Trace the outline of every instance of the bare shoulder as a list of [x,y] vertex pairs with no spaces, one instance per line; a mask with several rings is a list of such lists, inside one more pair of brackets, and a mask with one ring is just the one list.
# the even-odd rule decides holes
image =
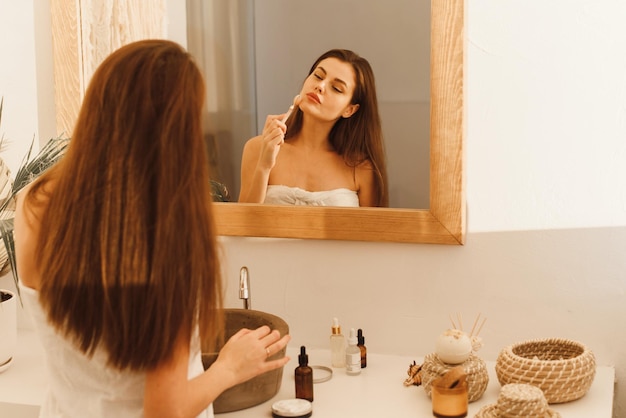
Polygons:
[[17,230],[18,224],[21,228],[31,222],[23,222],[27,219],[30,221],[31,216],[28,213],[30,212],[28,203],[26,201],[26,197],[32,188],[32,183],[26,186],[17,194],[16,199],[15,227]]
[[[26,185],[16,196],[16,218],[25,219],[29,222],[35,222],[39,219],[41,214],[45,211],[47,198],[43,197],[51,191],[53,181],[48,181],[44,184],[39,186],[37,190],[34,191],[35,194],[34,199],[30,199],[30,195],[33,190],[35,182]],[[31,202],[36,202],[36,204],[32,204]]]
[[39,288],[40,278],[38,273],[38,269],[35,263],[37,244],[39,236],[41,216],[45,210],[45,204],[41,205],[31,205],[27,197],[32,188],[32,183],[23,188],[18,194],[16,198],[16,208],[14,224],[14,238],[17,266],[21,281],[25,285],[37,289]]
[[371,161],[372,160],[366,159],[357,166],[357,171],[373,171],[373,165]]
[[257,150],[261,147],[262,143],[262,138],[264,138],[260,135],[250,138],[244,145],[244,150],[249,150],[254,151],[252,150]]
[[355,167],[355,174],[357,182],[357,185],[362,184],[372,184],[374,179],[374,171],[372,162],[369,160],[365,160]]
[[[262,148],[262,136],[253,137],[246,141],[242,153],[242,170],[252,169],[256,163],[258,156],[261,152]],[[242,177],[244,174],[242,171]]]
[[355,178],[359,199],[360,206],[374,206],[375,198],[375,194],[374,190],[375,186],[375,176],[373,166],[370,160],[366,160],[358,165],[355,169]]

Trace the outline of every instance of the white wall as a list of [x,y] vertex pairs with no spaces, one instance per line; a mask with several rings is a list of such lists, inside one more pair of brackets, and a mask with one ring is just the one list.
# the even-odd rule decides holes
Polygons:
[[471,232],[626,225],[626,135],[626,53],[626,30],[622,20],[626,14],[626,1],[590,0],[526,1],[470,0],[468,4],[468,155],[469,226]]
[[[4,97],[4,102],[0,127],[0,138],[3,138],[4,148],[1,154],[12,173],[16,171],[31,142],[38,132],[38,123],[37,88],[35,57],[35,33],[34,26],[35,18],[33,1],[21,2],[16,6],[12,0],[0,0],[0,99]],[[38,138],[34,139],[37,147]]]
[[[223,238],[229,306],[240,306],[236,296],[236,281],[241,265],[249,266],[252,281],[253,307],[285,316],[291,327],[294,346],[327,347],[331,318],[338,315],[344,328],[363,327],[369,351],[423,356],[432,350],[436,336],[449,326],[448,314],[461,313],[467,328],[480,311],[488,319],[482,333],[486,346],[478,353],[492,361],[503,346],[534,337],[560,337],[576,339],[590,346],[601,365],[616,365],[618,381],[626,380],[626,329],[622,324],[626,314],[626,271],[625,156],[626,30],[621,21],[626,14],[626,3],[609,0],[566,0],[519,2],[496,0],[467,0],[467,154],[468,238],[465,247],[245,238]],[[12,111],[18,121],[11,136],[29,141],[36,123],[31,114],[38,106],[32,90],[34,75],[33,60],[21,60],[32,53],[32,23],[26,22],[33,5],[0,0],[1,29],[14,35],[0,37],[0,95],[5,95],[5,113],[12,101],[20,106]],[[626,390],[618,383],[615,416],[623,416],[626,410]],[[5,70],[17,78],[7,88]],[[399,382],[404,379],[406,370],[397,370]],[[13,19],[3,18],[9,9]]]

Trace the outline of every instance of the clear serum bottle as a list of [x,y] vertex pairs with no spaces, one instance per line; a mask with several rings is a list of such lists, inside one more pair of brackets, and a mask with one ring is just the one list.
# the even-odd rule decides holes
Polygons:
[[340,368],[345,367],[346,349],[346,341],[344,336],[341,332],[341,328],[338,320],[336,317],[333,320],[330,339],[331,357],[331,361],[332,367]]
[[306,352],[305,346],[301,346],[300,350],[300,354],[298,358],[299,362],[299,366],[295,370],[295,386],[296,398],[303,399],[313,402],[313,370],[308,364],[308,356]]
[[348,340],[348,345],[345,356],[346,358],[346,371],[348,375],[357,375],[361,373],[361,351],[357,344],[358,343],[357,334],[354,328],[351,328]]
[[365,340],[364,338],[362,329],[358,329],[357,334],[357,338],[358,342],[357,345],[360,350],[361,362],[361,369],[366,368],[367,364],[367,349],[365,345]]

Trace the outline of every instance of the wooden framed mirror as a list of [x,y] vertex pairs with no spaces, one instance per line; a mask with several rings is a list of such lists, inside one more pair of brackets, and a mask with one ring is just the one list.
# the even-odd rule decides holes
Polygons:
[[464,62],[464,0],[431,0],[431,126],[430,149],[430,209],[298,207],[247,204],[217,203],[215,208],[217,217],[219,235],[238,236],[396,242],[447,244],[460,245],[464,243],[465,235],[464,140],[463,74]]
[[[431,0],[430,119],[430,196],[428,209],[310,207],[297,207],[234,203],[215,203],[215,209],[218,233],[227,236],[238,236],[417,243],[463,245],[465,237],[464,126],[464,0]],[[163,29],[163,10],[143,3],[136,4],[141,10],[128,18],[144,16],[138,22],[123,20],[129,27],[123,28],[102,22],[93,3],[110,3],[106,0],[80,0],[80,6],[70,0],[54,0],[51,5],[56,93],[57,124],[59,132],[71,132],[70,126],[77,113],[85,84],[94,68],[115,46],[110,39],[119,41],[161,36]],[[98,28],[116,28],[124,33],[115,37],[97,38],[101,43],[83,44],[99,34]],[[83,9],[94,13],[80,13]]]

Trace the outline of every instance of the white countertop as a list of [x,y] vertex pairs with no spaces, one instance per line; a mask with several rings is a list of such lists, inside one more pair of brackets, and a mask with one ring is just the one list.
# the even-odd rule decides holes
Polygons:
[[[421,386],[404,387],[403,382],[407,376],[407,369],[414,360],[420,363],[423,358],[386,355],[368,353],[368,365],[359,376],[348,376],[343,369],[334,369],[333,377],[327,382],[314,384],[313,416],[328,418],[341,418],[357,416],[364,418],[392,416],[396,418],[432,417],[431,402]],[[34,332],[30,330],[20,330],[18,337],[18,350],[13,365],[0,375],[0,416],[14,418],[35,418],[44,394],[46,383],[43,352]],[[598,367],[594,381],[588,393],[581,399],[569,403],[550,405],[553,409],[561,413],[563,418],[612,418],[615,372],[613,367]],[[216,415],[223,418],[271,417],[271,405],[277,400],[293,398],[295,394],[294,371],[297,365],[298,347],[289,347],[288,352],[292,360],[285,366],[280,392],[272,399],[250,409]],[[484,405],[495,403],[500,387],[495,374],[495,362],[487,362],[490,380],[486,391],[482,398],[469,405],[468,417],[472,417]],[[310,365],[330,366],[330,354],[328,350],[312,350],[307,348]]]
[[[408,357],[368,353],[367,366],[359,376],[348,376],[344,369],[333,369],[333,377],[327,382],[314,384],[313,417],[332,418],[343,418],[350,417],[373,418],[388,417],[401,418],[432,417],[431,401],[421,386],[404,387],[403,382],[408,377],[407,370],[414,360],[420,365],[421,357]],[[612,418],[612,412],[615,377],[614,367],[598,367],[592,386],[586,395],[578,400],[567,403],[551,405],[551,408],[561,413],[562,418]],[[277,400],[293,398],[295,394],[294,371],[297,365],[297,347],[289,347],[290,362],[285,366],[281,388],[278,394],[272,399],[255,407],[244,410],[216,415],[223,418],[232,418],[271,417],[271,405]],[[486,362],[490,380],[486,391],[480,399],[469,404],[468,417],[473,417],[482,406],[495,403],[500,389],[500,385],[495,374],[495,362]],[[330,352],[326,350],[311,350],[307,348],[310,365],[330,366]]]

